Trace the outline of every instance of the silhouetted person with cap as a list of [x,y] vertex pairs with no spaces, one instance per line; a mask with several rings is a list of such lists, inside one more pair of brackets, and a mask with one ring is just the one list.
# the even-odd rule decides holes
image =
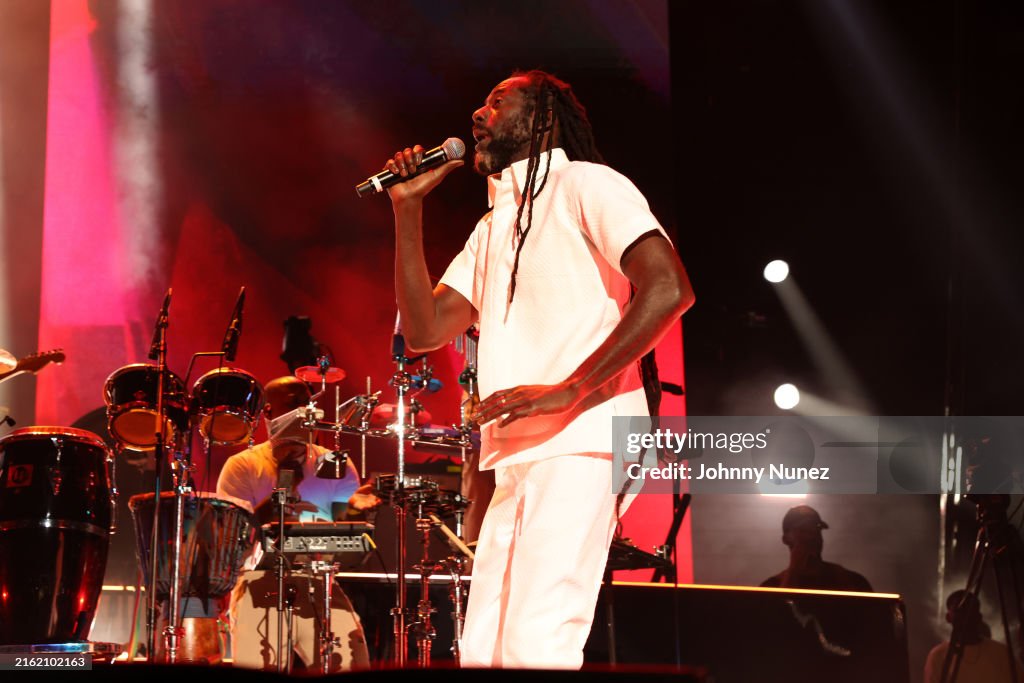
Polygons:
[[[957,620],[963,634],[963,652],[955,681],[959,683],[1011,683],[1008,648],[1004,644],[991,639],[989,627],[983,621],[977,596],[959,589],[948,596],[946,603],[947,608],[946,621],[952,625]],[[933,648],[927,656],[924,672],[924,683],[937,683],[941,680],[944,664],[950,645],[950,640],[946,640]],[[1016,665],[1018,681],[1022,680],[1020,661]]]
[[866,578],[835,563],[824,561],[821,556],[823,545],[822,530],[829,528],[816,510],[805,504],[791,508],[782,521],[783,531],[782,541],[790,550],[790,563],[786,569],[764,581],[761,587],[813,589],[868,592],[874,591]]

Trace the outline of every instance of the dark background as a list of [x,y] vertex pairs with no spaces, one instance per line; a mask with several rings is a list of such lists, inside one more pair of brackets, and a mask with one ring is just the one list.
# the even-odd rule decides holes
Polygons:
[[798,285],[865,387],[877,414],[939,414],[948,406],[954,414],[1020,414],[1022,257],[1021,127],[1022,8],[1011,2],[723,2],[672,3],[673,124],[680,204],[681,244],[701,302],[687,317],[688,407],[691,414],[739,414],[758,407],[725,393],[737,383],[755,389],[761,372],[790,373],[826,399],[830,394],[809,371],[805,352],[760,270],[772,258],[786,259]]

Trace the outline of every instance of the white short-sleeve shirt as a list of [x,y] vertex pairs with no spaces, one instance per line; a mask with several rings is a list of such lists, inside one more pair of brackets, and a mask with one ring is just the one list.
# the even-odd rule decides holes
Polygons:
[[[548,176],[533,208],[533,222],[520,256],[514,300],[509,306],[509,289],[517,243],[514,226],[529,160],[523,160],[488,178],[491,211],[480,220],[461,253],[452,262],[440,282],[465,296],[479,313],[478,377],[481,397],[485,398],[496,390],[531,384],[550,384],[565,380],[602,344],[621,319],[630,294],[630,283],[621,271],[621,256],[638,238],[654,230],[667,237],[641,193],[626,177],[601,164],[569,161],[561,148],[541,155],[537,186],[543,181],[550,155]],[[611,453],[613,415],[647,415],[647,405],[638,367],[635,363],[568,414],[524,418],[500,429],[495,420],[481,427],[481,468],[486,469],[532,461],[568,453]],[[521,226],[527,228],[526,211]]]
[[[270,496],[276,486],[278,466],[274,458],[271,443],[267,441],[231,456],[226,461],[218,479],[217,495],[246,501],[254,508]],[[359,476],[351,460],[347,464],[347,476],[338,480],[316,478],[315,473],[318,456],[329,451],[315,444],[307,448],[307,455],[303,463],[303,477],[297,488],[298,497],[317,506],[318,512],[303,511],[300,516],[300,522],[332,521],[332,503],[347,503],[359,486]]]

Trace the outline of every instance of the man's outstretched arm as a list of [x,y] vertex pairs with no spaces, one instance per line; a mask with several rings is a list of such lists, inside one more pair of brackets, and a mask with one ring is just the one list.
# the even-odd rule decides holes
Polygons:
[[[476,319],[476,312],[469,301],[456,291],[444,285],[432,289],[423,247],[423,223],[422,218],[424,197],[451,171],[464,164],[456,159],[388,189],[395,215],[396,246],[395,281],[397,300],[406,344],[411,351],[428,351],[438,348],[466,330]],[[418,145],[396,154],[386,165],[387,169],[406,177],[422,162],[423,148]]]

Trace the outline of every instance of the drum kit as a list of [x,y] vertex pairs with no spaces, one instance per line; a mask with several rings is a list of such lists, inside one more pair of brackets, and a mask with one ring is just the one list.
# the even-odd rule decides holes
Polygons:
[[[392,506],[397,521],[395,603],[391,611],[393,622],[393,663],[399,667],[408,664],[408,638],[414,634],[418,652],[417,664],[424,667],[430,665],[432,645],[437,633],[430,621],[434,611],[429,599],[429,581],[432,574],[443,572],[451,574],[454,634],[451,650],[455,663],[459,662],[465,591],[462,575],[474,553],[461,541],[463,515],[470,502],[457,492],[442,489],[438,482],[425,477],[411,477],[406,474],[406,454],[408,449],[461,455],[463,462],[475,446],[474,429],[469,410],[461,410],[461,424],[439,433],[424,427],[430,421],[416,397],[436,383],[425,361],[417,374],[409,372],[410,367],[422,358],[407,358],[403,338],[397,325],[392,347],[392,359],[396,369],[389,383],[396,390],[395,404],[379,404],[379,392],[355,396],[342,403],[336,392],[336,422],[324,421],[314,402],[326,392],[327,376],[331,371],[326,358],[320,359],[321,391],[312,398],[304,416],[304,426],[309,430],[333,433],[337,442],[342,434],[358,435],[361,441],[364,469],[366,461],[366,439],[371,438],[387,439],[394,443],[397,456],[397,473],[378,476],[375,485],[377,495]],[[414,614],[407,607],[407,539],[405,519],[415,519],[415,528],[421,535],[422,559],[411,567],[420,575],[421,596]],[[466,366],[459,379],[471,398],[476,392],[476,338],[471,329],[458,339],[457,349],[465,354]],[[430,531],[436,528],[445,533],[455,553],[441,562],[430,561]],[[441,519],[446,515],[454,516],[456,531],[452,531]]]
[[[230,327],[222,351],[195,354],[184,380],[166,368],[166,332],[170,289],[156,325],[150,363],[134,363],[111,372],[103,388],[109,430],[118,450],[154,455],[157,466],[155,491],[130,498],[137,552],[149,599],[146,652],[150,660],[161,654],[166,661],[219,661],[219,651],[190,641],[193,631],[182,627],[184,606],[195,600],[211,618],[205,634],[216,630],[217,603],[233,591],[247,557],[274,525],[261,529],[244,502],[224,500],[195,490],[191,477],[191,444],[196,431],[207,446],[252,444],[264,403],[263,385],[250,373],[227,364],[234,360]],[[17,429],[0,439],[0,646],[62,648],[71,643],[85,644],[88,652],[117,654],[119,645],[88,644],[87,637],[99,603],[110,535],[116,527],[115,454],[98,435],[80,429],[38,426]],[[418,374],[411,373],[403,342],[393,347],[395,404],[380,404],[380,390],[342,400],[336,387],[334,421],[326,421],[316,402],[345,375],[325,358],[295,371],[300,380],[321,386],[300,415],[312,441],[318,432],[332,433],[337,446],[343,433],[361,438],[363,478],[366,474],[366,440],[387,439],[397,450],[397,473],[376,478],[376,493],[396,511],[396,566],[393,663],[406,665],[409,636],[415,636],[421,666],[429,664],[434,631],[427,587],[431,574],[451,574],[455,630],[452,653],[458,661],[465,590],[461,577],[472,554],[462,541],[462,515],[470,501],[427,478],[406,475],[406,449],[466,455],[475,445],[475,430],[464,410],[461,424],[442,431],[429,428],[429,415],[415,398],[433,382],[425,360]],[[421,575],[421,598],[413,612],[406,603],[406,519],[413,519],[421,535],[422,559],[411,567]],[[331,584],[339,567],[340,552],[302,538],[292,538],[291,547],[302,544],[303,559]],[[440,563],[429,559],[430,532],[435,528],[445,533],[455,554]],[[460,380],[471,395],[475,392],[475,339],[463,336],[467,365]],[[331,632],[327,608],[319,645],[324,674],[337,640]],[[200,376],[188,391],[188,379],[197,356],[220,356],[220,366]],[[285,561],[286,542],[276,544],[279,584],[295,557]],[[166,604],[161,642],[157,643],[158,603]],[[370,551],[354,535],[337,547]],[[0,382],[21,364],[0,364]],[[278,506],[283,514],[289,487],[279,489]],[[232,325],[240,332],[242,290]],[[172,490],[164,491],[160,480],[168,468]],[[444,516],[455,517],[454,532],[443,523]],[[281,514],[277,528],[292,536]],[[279,617],[278,652],[282,652]]]

